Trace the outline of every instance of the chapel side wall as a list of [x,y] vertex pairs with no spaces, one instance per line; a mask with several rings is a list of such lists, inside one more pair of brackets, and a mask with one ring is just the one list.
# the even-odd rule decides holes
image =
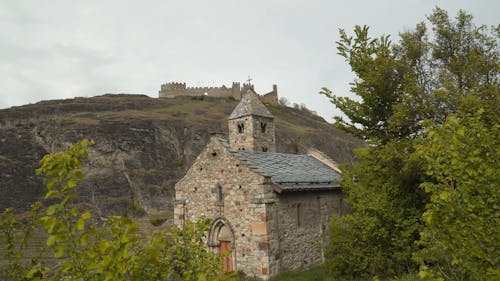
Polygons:
[[[176,216],[176,225],[181,226],[183,219],[196,220],[202,215],[214,219],[222,216],[230,223],[234,231],[235,258],[234,262],[236,270],[241,270],[246,274],[265,278],[269,273],[269,266],[268,249],[262,246],[267,241],[266,208],[263,200],[273,193],[263,177],[255,173],[243,165],[225,148],[215,141],[211,141],[207,147],[198,157],[183,179],[176,184],[176,208],[174,212]],[[219,201],[217,185],[222,186],[223,200],[223,206]],[[211,249],[217,251],[216,247]],[[211,154],[215,152],[215,157]]]
[[272,272],[280,272],[286,270],[291,270],[308,267],[324,262],[323,250],[328,239],[328,233],[327,229],[329,220],[332,215],[340,216],[347,212],[343,202],[343,195],[338,191],[332,191],[328,192],[304,192],[284,194],[279,195],[279,201],[272,206],[273,220],[270,224],[271,232],[275,233],[273,242],[270,242],[270,263]]

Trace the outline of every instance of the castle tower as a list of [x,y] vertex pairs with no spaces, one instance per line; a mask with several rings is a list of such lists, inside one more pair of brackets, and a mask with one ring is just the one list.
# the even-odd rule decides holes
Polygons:
[[250,88],[246,93],[244,93],[239,103],[229,117],[228,125],[229,127],[229,137],[230,147],[235,150],[248,150],[253,151],[276,152],[275,135],[274,117],[259,99],[256,93]]

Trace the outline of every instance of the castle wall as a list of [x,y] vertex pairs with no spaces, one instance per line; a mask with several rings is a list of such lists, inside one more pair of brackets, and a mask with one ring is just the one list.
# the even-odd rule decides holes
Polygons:
[[186,95],[186,83],[182,83],[172,82],[174,83],[170,83],[162,84],[159,92],[159,96],[160,98],[165,97],[173,97],[182,95]]
[[[181,227],[185,219],[196,220],[201,216],[206,216],[214,220],[223,217],[230,225],[234,239],[232,244],[233,248],[233,260],[234,270],[240,270],[251,276],[258,276],[265,279],[269,276],[269,263],[267,241],[266,208],[264,201],[275,197],[269,183],[262,177],[243,165],[214,137],[196,160],[183,179],[175,185],[176,199],[174,214],[174,223]],[[217,252],[218,250],[216,241],[207,241],[212,251]],[[219,194],[219,184],[221,188],[222,201]]]
[[[223,98],[227,98],[231,97],[237,100],[241,99],[242,95],[252,88],[252,85],[244,83],[241,87],[239,82],[233,82],[231,87],[222,86],[220,87],[187,87],[186,83],[172,82],[170,83],[166,83],[161,85],[159,93],[159,98],[172,98],[178,96],[189,96],[193,97],[198,96],[206,96]],[[274,105],[278,105],[277,89],[276,85],[273,85],[273,91],[264,95],[260,96],[261,100],[265,103]]]
[[159,93],[159,97],[164,97],[187,96],[204,96],[204,95],[212,97],[233,97],[233,92],[232,88],[226,88],[225,86],[221,87],[189,87],[185,88],[177,87],[170,87],[164,84],[161,89]]
[[266,94],[260,96],[260,99],[263,103],[272,105],[277,106],[279,105],[278,100],[278,98],[277,85],[273,85],[273,91],[270,92]]

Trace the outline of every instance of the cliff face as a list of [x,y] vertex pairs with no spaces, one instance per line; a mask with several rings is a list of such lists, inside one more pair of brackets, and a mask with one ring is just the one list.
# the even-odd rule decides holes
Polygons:
[[[171,209],[171,203],[175,183],[181,178],[208,141],[210,134],[215,133],[227,135],[227,118],[238,102],[231,99],[206,98],[202,100],[186,97],[171,99],[156,99],[139,95],[106,95],[97,97],[50,101],[0,110],[0,209],[10,207],[25,211],[30,203],[41,198],[44,192],[42,179],[34,174],[39,162],[45,154],[64,150],[71,144],[84,138],[92,138],[96,144],[90,148],[88,161],[84,169],[86,177],[79,185],[79,204],[103,216],[114,214],[125,215],[138,215]],[[336,129],[319,117],[291,108],[268,106],[276,119],[277,152],[302,153],[312,147],[319,149],[338,162],[352,160],[352,148],[364,145],[361,141]]]

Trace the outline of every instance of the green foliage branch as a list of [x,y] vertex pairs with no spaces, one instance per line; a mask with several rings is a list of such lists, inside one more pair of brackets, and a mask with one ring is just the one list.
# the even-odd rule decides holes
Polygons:
[[416,259],[422,264],[420,276],[432,280],[500,280],[500,193],[500,161],[500,123],[489,125],[483,121],[484,110],[480,110],[474,114],[461,115],[450,115],[442,126],[431,123],[427,124],[428,132],[418,145],[418,149],[414,156],[424,164],[426,173],[434,180],[422,183],[421,187],[430,195],[430,201],[423,216],[425,224],[418,243],[422,250],[416,255]]
[[[137,230],[137,225],[129,219],[117,216],[108,217],[102,223],[93,218],[89,211],[82,212],[70,205],[77,196],[75,188],[78,182],[83,179],[82,164],[87,155],[87,149],[94,143],[90,140],[84,140],[75,144],[65,151],[45,156],[41,161],[41,166],[36,173],[45,176],[45,184],[47,188],[46,198],[52,203],[43,212],[40,203],[35,204],[27,221],[17,221],[12,208],[0,215],[0,224],[7,251],[7,265],[0,268],[0,277],[4,276],[13,281],[31,280],[225,280],[232,277],[221,274],[221,257],[208,251],[204,246],[205,236],[210,225],[210,220],[203,218],[196,222],[187,222],[182,229],[174,227],[168,231],[154,231],[144,239]],[[26,263],[27,254],[25,251],[34,230],[40,227],[47,235],[45,247],[36,258]],[[41,253],[48,253],[53,258],[49,259]],[[20,242],[17,237],[22,237]]]
[[499,248],[498,235],[498,185],[498,134],[500,94],[500,54],[499,45],[500,25],[489,30],[484,26],[474,26],[471,15],[460,10],[453,21],[443,9],[436,8],[428,18],[432,28],[431,34],[424,22],[417,24],[415,29],[401,33],[399,42],[393,44],[386,35],[372,39],[368,34],[368,27],[356,26],[353,37],[341,30],[336,50],[346,59],[357,78],[350,86],[357,99],[335,96],[331,90],[323,87],[322,92],[348,118],[336,117],[336,126],[367,140],[370,146],[357,150],[358,162],[345,165],[342,184],[354,214],[330,220],[331,241],[327,250],[327,264],[334,274],[346,278],[399,275],[420,269],[422,277],[439,280],[497,280]]

